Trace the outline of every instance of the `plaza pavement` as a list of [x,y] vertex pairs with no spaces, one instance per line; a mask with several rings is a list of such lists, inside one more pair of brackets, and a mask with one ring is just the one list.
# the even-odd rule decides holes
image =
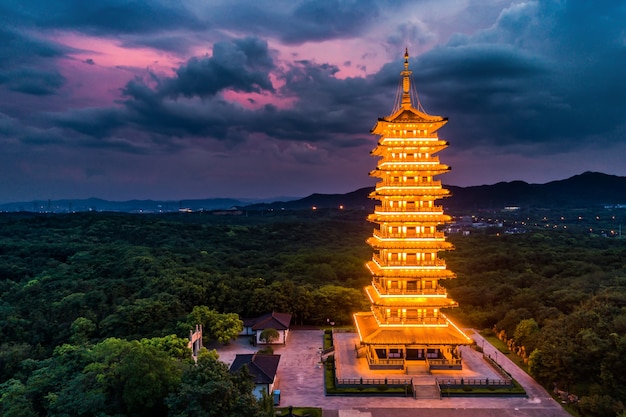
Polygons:
[[[493,397],[465,398],[423,399],[416,400],[411,397],[359,397],[325,396],[323,368],[320,361],[323,341],[323,330],[291,330],[286,345],[274,346],[274,353],[281,355],[277,376],[277,388],[281,391],[281,406],[306,406],[319,407],[324,410],[324,417],[407,417],[411,416],[446,417],[563,417],[570,416],[542,387],[477,333],[472,331],[466,331],[484,350],[485,354],[497,359],[498,363],[518,381],[527,392],[528,398],[497,398]],[[354,333],[334,333],[336,366],[338,378],[414,378],[434,383],[434,377],[498,378],[497,374],[482,358],[481,354],[467,347],[462,348],[464,367],[463,371],[437,371],[432,374],[408,375],[401,371],[391,372],[370,371],[364,359],[356,359],[355,346],[358,342],[358,336]],[[252,353],[260,349],[250,345],[246,336],[227,346],[216,346],[221,360],[229,364],[233,361],[237,353]]]

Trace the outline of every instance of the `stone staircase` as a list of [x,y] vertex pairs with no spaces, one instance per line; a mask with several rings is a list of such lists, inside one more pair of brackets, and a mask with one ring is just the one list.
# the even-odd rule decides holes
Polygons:
[[407,365],[406,368],[406,374],[411,375],[430,374],[430,372],[428,367],[429,366],[424,363],[425,364],[415,364]]
[[440,392],[438,387],[436,383],[426,385],[417,383],[414,383],[413,386],[414,399],[418,400],[429,399],[440,399]]
[[413,397],[417,400],[437,400],[441,398],[439,387],[435,378],[431,376],[430,378],[413,378]]

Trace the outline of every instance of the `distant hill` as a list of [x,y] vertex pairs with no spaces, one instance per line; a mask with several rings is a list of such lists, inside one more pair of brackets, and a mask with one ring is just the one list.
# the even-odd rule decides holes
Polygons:
[[309,210],[314,207],[319,208],[338,208],[342,206],[346,209],[371,209],[374,205],[374,201],[369,199],[368,195],[373,191],[373,187],[366,187],[344,194],[320,194],[316,193],[300,199],[288,201],[281,201],[270,203],[253,204],[245,206],[245,209],[252,210],[272,209],[277,210],[300,210],[305,209]]
[[111,201],[94,198],[72,200],[68,199],[62,200],[44,200],[28,202],[21,202],[0,204],[0,211],[14,212],[18,211],[66,213],[71,212],[97,211],[118,212],[145,213],[176,212],[180,210],[188,210],[195,211],[228,209],[237,206],[242,206],[250,203],[242,200],[221,198],[211,199],[182,200],[172,201],[145,200]]
[[[544,184],[530,184],[522,181],[502,182],[490,185],[463,187],[443,185],[452,192],[452,196],[441,201],[446,209],[459,210],[500,209],[507,206],[519,206],[523,208],[571,208],[626,204],[626,177],[617,176],[594,172],[586,172],[567,179],[549,182]],[[344,194],[314,194],[300,199],[252,204],[244,200],[230,199],[205,199],[170,201],[138,200],[119,202],[96,199],[40,201],[0,204],[0,211],[68,212],[73,211],[106,211],[147,213],[172,212],[183,210],[199,211],[226,210],[236,207],[247,210],[297,210],[317,208],[338,208],[342,206],[347,210],[361,209],[371,211],[376,203],[367,196],[373,191],[373,187],[366,187]]]
[[445,206],[453,209],[490,208],[502,208],[506,206],[519,206],[525,208],[575,208],[622,204],[626,204],[626,177],[617,176],[594,172],[586,172],[567,179],[549,182],[544,184],[531,184],[521,181],[505,182],[489,185],[466,187],[460,187],[448,186],[453,196],[443,201]]
[[[450,186],[444,185],[452,192],[452,196],[442,200],[442,204],[448,209],[458,210],[477,209],[500,209],[507,206],[518,206],[526,208],[588,207],[621,204],[626,204],[626,177],[623,177],[592,172],[586,172],[564,180],[554,181],[544,184],[530,184],[522,181],[502,182],[496,184],[466,187]],[[313,194],[304,198],[291,201],[249,205],[245,209],[258,209],[293,210],[317,208],[337,208],[342,205],[345,209],[362,209],[371,210],[376,202],[368,198],[374,187],[366,187],[346,194]]]

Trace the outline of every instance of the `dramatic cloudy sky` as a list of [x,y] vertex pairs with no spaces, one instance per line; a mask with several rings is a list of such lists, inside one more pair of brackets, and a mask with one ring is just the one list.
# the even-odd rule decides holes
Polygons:
[[626,1],[377,0],[1,0],[0,5],[0,202],[43,199],[98,197],[111,199],[304,196],[314,192],[342,194],[373,183],[367,174],[376,162],[369,154],[377,139],[368,133],[379,117],[391,114],[405,46],[409,48],[411,64],[421,101],[428,113],[449,117],[449,123],[439,134],[451,144],[439,157],[453,169],[441,178],[444,183],[465,186],[516,180],[541,183],[591,171],[626,176]]

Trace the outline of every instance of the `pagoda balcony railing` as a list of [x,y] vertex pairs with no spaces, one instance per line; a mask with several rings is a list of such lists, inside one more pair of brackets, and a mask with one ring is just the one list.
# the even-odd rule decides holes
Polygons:
[[397,214],[404,213],[412,213],[423,212],[435,214],[443,214],[443,206],[423,207],[393,207],[375,206],[375,213],[381,212],[394,213],[392,214],[399,213]]
[[395,266],[418,267],[445,267],[446,264],[444,260],[441,259],[429,260],[384,260],[379,256],[377,255],[373,255],[373,259],[378,265],[382,267],[389,266]]
[[444,239],[445,235],[443,232],[427,233],[390,233],[386,231],[382,231],[379,229],[374,229],[373,236],[382,239]]
[[410,181],[406,181],[402,182],[396,181],[383,180],[383,181],[377,183],[377,186],[403,187],[422,187],[428,189],[435,187],[437,188],[441,188],[442,184],[440,180],[435,180],[430,182]]
[[381,161],[376,168],[386,171],[390,170],[415,172],[416,171],[423,171],[441,173],[445,172],[449,170],[449,166],[433,161],[394,161]]
[[377,282],[374,282],[373,285],[375,287],[379,294],[386,295],[446,295],[447,293],[446,289],[442,287],[432,288],[413,289],[389,288],[390,287],[385,288]]
[[370,194],[370,198],[380,198],[380,196],[391,196],[402,195],[409,196],[416,200],[421,199],[439,200],[449,196],[452,194],[447,189],[434,187],[430,188],[422,187],[398,186],[400,185],[392,186],[382,186],[378,185],[374,192]]
[[437,157],[428,159],[420,158],[408,158],[392,157],[389,155],[384,157],[379,161],[379,166],[390,166],[405,165],[413,167],[418,166],[424,166],[429,167],[441,165],[441,163]]
[[440,325],[442,326],[447,325],[447,320],[441,317],[415,317],[411,318],[405,317],[405,318],[393,316],[390,317],[386,317],[378,311],[374,311],[374,314],[379,324],[384,325]]

